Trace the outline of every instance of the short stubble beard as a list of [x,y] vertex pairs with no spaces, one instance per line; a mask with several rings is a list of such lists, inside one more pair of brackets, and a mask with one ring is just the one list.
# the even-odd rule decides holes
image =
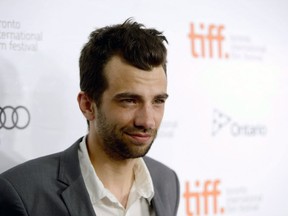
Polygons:
[[[97,110],[97,124],[98,132],[102,140],[101,147],[106,154],[112,159],[117,160],[122,160],[136,158],[145,156],[150,149],[156,137],[157,133],[157,129],[143,129],[134,127],[132,128],[117,128],[117,125],[109,124],[105,115],[101,110]],[[125,132],[130,130],[137,131],[149,131],[149,133],[153,138],[150,144],[143,146],[132,144],[134,143],[129,143],[129,140],[125,140],[124,135],[125,137]]]

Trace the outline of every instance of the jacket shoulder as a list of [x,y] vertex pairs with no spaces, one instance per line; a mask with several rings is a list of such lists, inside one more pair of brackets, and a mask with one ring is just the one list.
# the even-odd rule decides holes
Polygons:
[[[60,194],[67,188],[67,182],[61,181],[61,169],[68,168],[73,179],[80,175],[80,166],[77,170],[77,153],[78,145],[75,143],[65,151],[41,157],[28,161],[6,171],[0,175],[0,200],[0,215],[27,215],[31,213],[31,215],[67,215],[67,210]],[[39,206],[43,206],[40,209]],[[32,214],[33,211],[36,214]]]
[[[5,179],[15,186],[13,187],[23,190],[27,189],[28,190],[32,188],[36,190],[41,189],[45,183],[55,181],[55,179],[58,179],[60,168],[61,170],[61,163],[66,160],[61,160],[66,157],[69,157],[77,155],[78,143],[76,142],[71,146],[67,149],[61,152],[56,153],[33,159],[18,165],[0,174],[0,178]],[[75,157],[74,160],[75,161]]]

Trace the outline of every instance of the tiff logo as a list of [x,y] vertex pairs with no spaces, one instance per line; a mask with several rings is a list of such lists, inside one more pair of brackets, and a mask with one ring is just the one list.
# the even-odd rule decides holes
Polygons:
[[192,56],[196,58],[208,58],[206,57],[213,58],[229,58],[229,55],[227,53],[223,54],[223,46],[225,39],[224,35],[223,34],[224,26],[222,25],[217,26],[212,24],[207,26],[207,28],[202,22],[200,25],[200,32],[196,31],[195,23],[191,23],[190,26],[190,31],[189,35],[188,35],[191,42],[191,46]]
[[186,181],[185,187],[185,191],[183,195],[185,199],[186,211],[186,216],[194,216],[211,215],[224,214],[225,210],[223,207],[219,207],[219,200],[221,193],[219,189],[220,180],[217,180],[213,181],[207,180],[207,182],[206,180],[202,186],[199,181],[195,181],[195,187],[191,189],[190,187],[190,183]]

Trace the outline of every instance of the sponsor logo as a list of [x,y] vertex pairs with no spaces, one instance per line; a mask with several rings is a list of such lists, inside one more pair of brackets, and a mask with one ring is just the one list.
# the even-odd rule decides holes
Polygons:
[[242,136],[251,137],[260,136],[264,136],[267,134],[268,130],[266,126],[262,124],[250,124],[236,123],[238,122],[232,120],[231,117],[223,113],[218,110],[214,110],[213,114],[212,129],[212,136],[216,136],[219,132],[225,128],[229,128],[229,131],[232,136],[237,137]]
[[214,110],[213,116],[212,131],[212,135],[215,136],[222,128],[226,126],[231,122],[231,118],[228,116],[222,113],[217,110]]
[[19,129],[23,129],[27,128],[30,123],[31,117],[29,110],[26,107],[22,106],[13,107],[11,106],[3,106],[5,107],[0,107],[0,129],[5,129],[10,130],[15,128]]
[[186,211],[186,216],[214,215],[223,214],[224,214],[225,210],[223,207],[219,207],[221,206],[220,201],[220,197],[222,193],[219,187],[221,182],[219,181],[221,180],[208,180],[203,182],[203,184],[200,183],[200,181],[196,181],[194,185],[195,186],[191,186],[189,182],[185,182],[185,191],[183,195],[184,199],[185,199]]
[[202,23],[200,24],[198,30],[195,23],[191,23],[190,26],[190,32],[188,36],[191,42],[191,48],[192,56],[195,58],[229,58],[229,55],[223,51],[223,50],[225,39],[223,32],[225,28],[224,25],[206,25]]

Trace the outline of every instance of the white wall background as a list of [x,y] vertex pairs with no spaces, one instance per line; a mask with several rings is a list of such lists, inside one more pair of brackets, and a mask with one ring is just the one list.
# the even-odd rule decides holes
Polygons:
[[[288,117],[288,72],[287,54],[288,46],[288,2],[284,0],[234,0],[204,1],[188,0],[169,1],[159,0],[118,1],[114,0],[61,0],[39,1],[27,0],[0,0],[0,105],[2,112],[0,116],[0,172],[29,159],[63,150],[69,146],[78,138],[86,133],[86,122],[78,109],[76,98],[78,91],[78,60],[80,51],[90,32],[96,28],[111,24],[121,23],[129,17],[133,17],[147,26],[163,30],[169,41],[168,77],[169,81],[169,97],[165,116],[159,136],[149,155],[165,163],[177,171],[181,185],[181,201],[178,216],[213,215],[238,216],[288,216],[288,203],[287,199],[288,187],[288,154],[287,139]],[[12,126],[17,116],[11,111],[19,105],[27,108],[31,117],[28,125],[24,130]],[[24,126],[28,121],[28,116],[24,109],[18,108],[18,126]],[[200,39],[191,40],[191,25],[194,25],[194,36],[203,37],[203,48]],[[211,41],[212,57],[210,57],[209,28]],[[223,56],[217,54],[221,48]],[[200,57],[194,57],[192,50]]]

